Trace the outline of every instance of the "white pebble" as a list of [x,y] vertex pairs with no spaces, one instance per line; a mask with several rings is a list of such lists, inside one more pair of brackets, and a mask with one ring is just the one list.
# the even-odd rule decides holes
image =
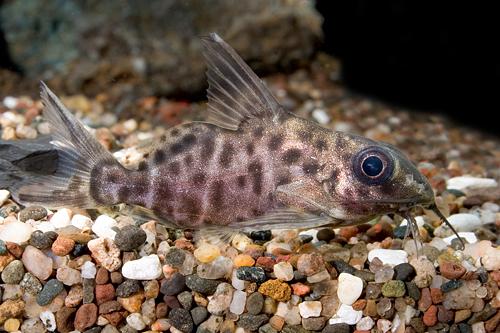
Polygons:
[[301,317],[303,318],[318,317],[320,316],[322,308],[322,306],[321,302],[317,301],[304,301],[298,305]]
[[94,225],[92,227],[92,231],[97,235],[102,238],[105,237],[114,240],[116,233],[115,231],[110,228],[117,227],[118,224],[116,220],[108,216],[104,215],[100,215],[95,221]]
[[148,255],[137,260],[132,260],[125,263],[122,268],[122,274],[125,278],[137,280],[148,280],[157,279],[162,275],[162,270],[159,258],[156,254]]
[[57,269],[56,278],[61,282],[66,285],[71,286],[73,285],[82,283],[82,279],[81,272],[75,269],[71,268],[67,266],[64,266]]
[[302,318],[301,318],[299,309],[297,306],[293,306],[284,316],[285,323],[291,326],[293,326],[301,324],[301,322]]
[[[416,216],[415,219],[417,223],[418,227],[423,227],[425,223],[425,221],[423,217],[421,216]],[[406,226],[408,223],[407,219],[405,219],[401,222],[400,226]]]
[[128,315],[126,319],[127,324],[133,328],[137,330],[143,330],[146,326],[146,325],[142,319],[142,317],[140,313],[133,313],[129,315]]
[[392,326],[392,322],[390,320],[384,319],[378,319],[377,324],[377,328],[384,333],[390,330]]
[[231,312],[238,315],[242,314],[245,308],[246,300],[246,296],[247,296],[246,292],[239,290],[234,290],[233,294],[233,298],[230,305],[230,312]]
[[[477,237],[476,237],[474,232],[458,232],[458,234],[460,237],[461,238],[465,238],[469,244],[473,244],[477,242]],[[452,235],[443,239],[443,240],[446,244],[451,245],[451,241],[457,237],[456,235]]]
[[288,303],[283,302],[279,302],[276,310],[275,315],[282,317],[286,316],[285,315],[289,310],[287,304]]
[[46,221],[41,223],[35,227],[35,230],[39,230],[43,232],[51,231],[55,231],[56,230],[55,226],[51,223]]
[[482,223],[481,219],[477,215],[473,214],[465,213],[458,213],[460,214],[455,214],[448,217],[448,222],[455,228],[457,232],[469,232],[474,231],[475,227],[481,225]]
[[330,119],[327,113],[322,109],[314,109],[311,115],[319,124],[325,125],[329,123],[330,121]]
[[81,274],[82,278],[88,279],[92,279],[95,278],[97,271],[95,264],[90,261],[86,261],[81,267]]
[[232,246],[239,250],[239,251],[243,252],[247,246],[253,243],[253,242],[250,238],[245,235],[240,233],[235,236],[232,241]]
[[484,321],[481,321],[477,323],[471,325],[472,333],[485,333],[487,332],[484,325],[485,325]]
[[356,325],[356,330],[361,331],[368,331],[372,329],[375,324],[375,322],[372,318],[368,316],[369,317],[363,317]]
[[497,203],[485,202],[481,207],[482,209],[491,211],[497,213],[495,212],[500,212],[500,205],[496,204]]
[[19,99],[15,97],[10,96],[6,96],[5,98],[4,96],[3,102],[2,102],[5,107],[9,109],[12,109],[16,107],[19,101]]
[[83,215],[79,214],[75,214],[72,218],[71,220],[71,224],[79,229],[90,228],[93,226],[94,222],[89,218]]
[[361,320],[362,316],[362,311],[357,311],[355,310],[350,306],[342,303],[339,309],[336,314],[337,318],[332,318],[329,322],[330,324],[341,323],[343,322],[348,324],[349,325],[355,325]]
[[7,190],[0,190],[0,206],[2,206],[10,197],[10,192]]
[[242,280],[237,278],[236,274],[237,270],[235,267],[232,272],[232,276],[231,280],[233,288],[234,288],[237,290],[241,290],[241,291],[246,289],[250,283],[249,281]]
[[22,222],[11,222],[3,227],[3,228],[0,232],[0,239],[4,241],[10,241],[19,244],[26,243],[30,238],[31,234],[33,230],[30,226]]
[[377,249],[368,252],[368,260],[371,262],[376,256],[380,259],[384,265],[387,264],[393,266],[403,263],[408,263],[408,253],[402,250]]
[[56,327],[56,322],[54,314],[51,311],[47,310],[40,313],[39,317],[42,322],[47,330],[52,332],[55,331]]
[[462,190],[466,188],[471,189],[475,188],[494,187],[499,185],[495,179],[487,178],[482,178],[466,176],[457,177],[451,178],[446,181],[447,185],[447,189],[453,189]]
[[52,223],[56,229],[65,227],[71,224],[72,212],[72,211],[66,208],[59,210],[50,218],[50,223]]
[[293,271],[293,266],[288,262],[280,262],[276,264],[275,264],[273,268],[276,278],[285,281],[290,281],[294,278]]
[[361,278],[352,275],[347,273],[341,273],[338,278],[338,284],[337,295],[339,299],[343,304],[348,305],[352,305],[360,296],[363,290],[363,282]]
[[500,249],[491,247],[487,248],[486,248],[481,257],[481,261],[482,265],[487,269],[485,270],[491,271],[500,269]]

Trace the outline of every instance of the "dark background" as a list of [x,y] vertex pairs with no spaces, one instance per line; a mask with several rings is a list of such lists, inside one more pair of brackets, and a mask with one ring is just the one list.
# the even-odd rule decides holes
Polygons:
[[339,57],[342,63],[344,83],[349,90],[399,106],[433,113],[444,114],[461,124],[478,128],[500,136],[499,101],[500,93],[500,29],[497,9],[471,2],[371,1],[326,1],[318,0],[317,7],[325,19],[323,28],[325,33],[323,50]]

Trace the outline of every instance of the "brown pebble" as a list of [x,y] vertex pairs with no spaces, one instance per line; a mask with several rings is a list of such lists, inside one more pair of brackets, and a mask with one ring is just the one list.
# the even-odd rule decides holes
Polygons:
[[244,254],[248,255],[254,259],[255,260],[256,260],[264,255],[264,251],[262,248],[258,247],[247,247],[243,252],[242,254]]
[[68,254],[73,250],[75,243],[75,241],[71,239],[64,237],[58,237],[52,245],[52,251],[55,255],[60,256],[64,256]]
[[471,317],[472,313],[471,310],[467,309],[463,309],[461,310],[457,310],[455,313],[455,317],[454,322],[457,323],[464,321]]
[[117,285],[122,283],[123,281],[123,277],[121,273],[119,272],[111,272],[110,275],[110,279],[113,284],[117,284]]
[[500,320],[500,312],[497,312],[497,314],[485,322],[485,328],[487,332],[493,332],[499,326]]
[[163,298],[164,302],[168,305],[169,308],[181,308],[181,305],[176,296],[166,295]]
[[497,284],[500,288],[500,270],[493,270],[495,271],[491,271],[489,275],[496,283],[497,281]]
[[17,259],[21,259],[22,255],[24,251],[22,247],[16,243],[8,241],[4,243],[5,244],[8,251]]
[[103,314],[110,313],[116,311],[118,311],[122,309],[121,305],[116,301],[115,300],[111,300],[99,306],[99,314]]
[[353,303],[352,306],[353,310],[357,311],[361,311],[361,310],[365,309],[365,308],[367,304],[367,300],[363,299],[359,299]]
[[257,290],[264,295],[270,296],[280,302],[285,302],[289,300],[291,296],[291,288],[288,284],[277,279],[272,279],[264,282]]
[[451,262],[445,259],[444,258],[441,262],[440,267],[439,269],[442,276],[446,278],[451,280],[455,279],[459,279],[467,272],[466,268],[461,265],[454,263]]
[[351,237],[355,237],[357,234],[359,229],[355,226],[345,226],[347,227],[342,227],[339,231],[338,236],[344,238],[348,241]]
[[454,320],[455,316],[455,314],[453,310],[451,309],[446,309],[444,305],[437,305],[438,311],[437,315],[438,321],[444,323],[448,323]]
[[279,316],[275,315],[269,319],[269,323],[272,327],[278,331],[281,331],[284,325],[284,318],[283,318]]
[[430,290],[430,294],[432,301],[433,304],[438,304],[444,301],[444,293],[438,288],[431,288]]
[[103,267],[100,267],[97,272],[95,279],[95,281],[97,285],[102,285],[108,283],[109,279],[109,274],[108,270]]
[[102,316],[108,320],[111,325],[116,327],[117,326],[124,322],[126,317],[128,316],[129,312],[125,310],[121,311],[117,311],[106,314],[102,314]]
[[377,312],[376,301],[371,299],[368,299],[366,303],[366,305],[363,311],[363,315],[366,316],[375,317],[379,314]]
[[366,231],[366,235],[372,239],[376,241],[382,241],[386,238],[389,237],[393,237],[393,229],[391,224],[384,220],[380,220],[372,227]]
[[97,305],[92,303],[83,304],[76,312],[74,323],[75,329],[81,332],[86,328],[90,327],[96,322],[98,310]]
[[274,266],[276,263],[277,262],[273,259],[269,257],[260,257],[256,259],[255,267],[259,267],[263,269],[267,272],[273,272]]
[[98,306],[114,299],[115,297],[115,289],[112,283],[108,284],[102,285],[96,285],[95,288],[95,297],[96,303]]
[[156,305],[155,313],[157,318],[166,318],[167,316],[168,310],[168,306],[165,302],[161,302]]
[[142,303],[143,303],[144,299],[144,293],[142,292],[138,292],[136,293],[131,295],[131,296],[123,298],[119,297],[116,299],[124,309],[132,313],[135,313],[140,311]]
[[468,272],[464,275],[463,279],[468,281],[475,280],[479,280],[479,278],[478,274],[473,271],[466,271]]
[[187,239],[183,237],[175,241],[174,246],[176,246],[184,250],[186,250],[192,253],[194,252],[195,248],[193,243]]
[[438,321],[437,315],[438,309],[436,305],[431,305],[424,314],[422,319],[423,319],[424,324],[427,326],[434,326]]
[[418,302],[418,309],[423,312],[427,311],[427,310],[432,304],[432,299],[430,295],[430,291],[429,288],[423,288],[421,291],[421,297],[419,301]]
[[55,318],[56,316],[56,325],[58,332],[63,333],[68,333],[74,330],[75,329],[74,322],[75,312],[76,314],[77,309],[68,307],[66,306],[61,307],[56,313]]

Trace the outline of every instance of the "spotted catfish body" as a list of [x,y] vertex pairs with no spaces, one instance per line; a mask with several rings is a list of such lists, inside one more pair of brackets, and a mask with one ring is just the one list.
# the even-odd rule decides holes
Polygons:
[[92,208],[126,203],[134,206],[139,214],[154,218],[175,227],[200,229],[212,226],[228,226],[219,230],[245,230],[271,228],[304,228],[325,225],[340,226],[358,224],[385,213],[398,213],[412,220],[411,207],[418,205],[432,208],[444,219],[435,206],[433,192],[427,180],[400,151],[390,145],[350,134],[328,130],[311,121],[294,116],[282,107],[271,93],[231,47],[215,34],[202,38],[209,82],[208,97],[209,122],[194,122],[172,128],[163,135],[143,154],[143,158],[135,170],[125,169],[83,127],[67,110],[52,92],[42,82],[41,96],[45,105],[44,115],[49,123],[59,155],[59,165],[56,174],[21,183],[13,191],[14,198],[24,204],[38,204],[54,208],[65,206]]

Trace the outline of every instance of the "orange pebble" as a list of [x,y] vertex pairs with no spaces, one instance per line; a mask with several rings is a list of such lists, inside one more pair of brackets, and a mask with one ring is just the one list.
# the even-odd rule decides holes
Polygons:
[[245,254],[239,254],[234,258],[233,262],[237,267],[248,266],[252,266],[255,264],[255,260],[249,255]]

